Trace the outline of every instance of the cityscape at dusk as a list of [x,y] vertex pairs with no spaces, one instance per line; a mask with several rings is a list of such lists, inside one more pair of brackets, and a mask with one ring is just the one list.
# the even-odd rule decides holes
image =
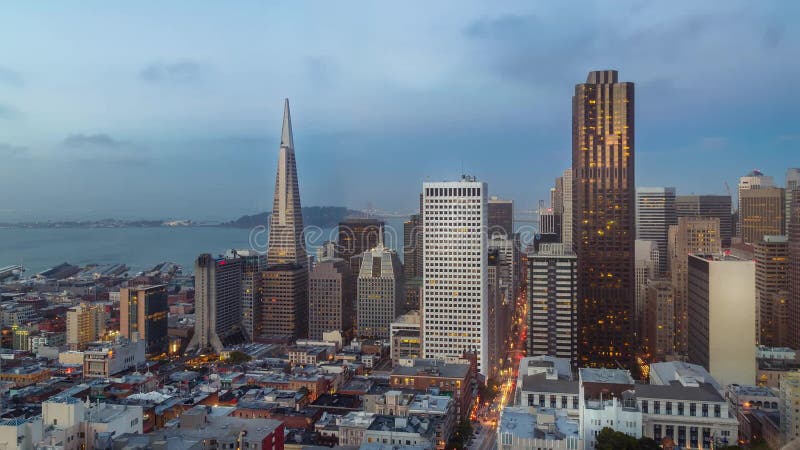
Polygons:
[[660,3],[595,1],[582,3],[510,2],[359,3],[267,2],[7,3],[0,14],[0,187],[7,193],[0,202],[0,447],[23,450],[244,450],[337,448],[359,450],[579,450],[800,449],[800,128],[796,111],[800,3],[721,1]]

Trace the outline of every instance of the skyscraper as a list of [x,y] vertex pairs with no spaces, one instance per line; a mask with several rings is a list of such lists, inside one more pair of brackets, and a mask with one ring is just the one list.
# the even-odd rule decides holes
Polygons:
[[488,201],[488,220],[489,238],[495,233],[500,233],[510,238],[514,232],[513,225],[513,200],[508,200],[500,199],[496,197],[491,197]]
[[744,242],[752,244],[758,242],[766,235],[784,235],[785,215],[785,193],[783,188],[761,186],[763,187],[740,190],[739,207],[739,221],[741,225],[740,234]]
[[655,360],[664,360],[666,356],[673,355],[674,337],[674,294],[669,280],[649,280],[646,287],[646,304],[644,326],[641,334],[646,340],[650,353]]
[[573,363],[577,361],[577,260],[575,254],[568,249],[565,244],[542,244],[538,252],[528,255],[528,285],[527,294],[529,307],[528,312],[528,333],[527,352],[529,356],[547,355],[570,359]]
[[257,326],[261,340],[306,338],[308,336],[309,312],[308,280],[309,272],[307,267],[294,264],[270,265],[265,271],[259,272],[260,278],[258,297],[262,300],[259,311],[259,321]]
[[792,191],[800,188],[800,168],[789,168],[786,173],[785,188],[785,229],[788,235],[789,218],[791,217],[791,211],[790,211],[792,200]]
[[636,223],[637,239],[657,242],[659,253],[659,258],[657,262],[657,273],[662,274],[667,273],[667,244],[668,226],[677,224],[675,187],[639,187],[637,191]]
[[424,233],[423,262],[423,353],[426,358],[462,357],[464,353],[476,353],[479,373],[488,374],[487,341],[487,246],[487,184],[467,176],[456,182],[427,182],[423,184],[423,211]]
[[788,312],[788,340],[791,348],[800,348],[800,190],[796,189],[792,192],[792,203],[790,209],[790,217],[788,222],[789,240],[789,265],[788,269],[789,283]]
[[732,208],[732,201],[730,195],[685,195],[676,197],[676,207],[677,217],[718,218],[720,225],[719,234],[722,248],[729,248],[731,245],[731,239],[733,235]]
[[669,233],[668,251],[670,260],[670,271],[673,290],[673,295],[675,318],[675,350],[678,354],[686,355],[688,351],[688,322],[689,318],[688,301],[688,257],[690,253],[709,254],[717,254],[721,252],[719,233],[719,218],[680,217],[677,225],[670,226]]
[[357,297],[358,301],[357,312],[357,334],[361,337],[377,339],[388,339],[390,335],[390,325],[397,317],[401,315],[404,298],[403,291],[404,285],[402,267],[398,256],[394,251],[384,247],[381,241],[378,246],[363,253],[362,263],[357,280]]
[[756,302],[759,336],[758,344],[774,347],[788,346],[787,337],[787,314],[788,270],[789,244],[786,236],[768,236],[753,245],[755,264]]
[[242,261],[238,259],[215,258],[208,254],[200,254],[195,263],[195,332],[187,348],[187,352],[193,350],[199,352],[210,349],[218,354],[229,340],[241,343],[242,319]]
[[340,222],[338,226],[338,243],[337,250],[339,257],[351,264],[351,269],[354,274],[358,274],[360,266],[361,260],[357,259],[351,262],[351,258],[357,255],[361,255],[366,251],[373,249],[381,242],[385,242],[385,237],[384,222],[373,218],[350,218]]
[[307,264],[301,207],[290,113],[288,98],[285,103],[274,196],[273,209],[270,216],[267,261],[267,265],[292,264],[303,266]]
[[511,309],[508,301],[509,293],[509,287],[501,277],[502,267],[500,261],[500,249],[490,247],[488,251],[487,264],[487,289],[488,295],[487,346],[489,366],[488,377],[495,378],[499,373],[507,338],[510,330]]
[[737,194],[738,203],[736,214],[737,212],[736,237],[742,237],[743,224],[742,219],[742,192],[748,190],[766,188],[775,186],[773,177],[764,175],[760,170],[753,170],[746,175],[739,178]]
[[410,216],[409,220],[404,223],[403,264],[405,284],[405,298],[403,310],[406,312],[413,310],[419,310],[421,291],[423,254],[422,221],[421,214],[415,214]]
[[266,269],[266,255],[250,250],[245,249],[239,250],[233,250],[229,251],[227,258],[240,258],[242,265],[242,328],[248,340],[255,340],[259,334],[257,327],[259,320],[261,299],[259,297],[259,285],[261,278],[259,273]]
[[316,264],[310,275],[309,282],[309,339],[321,340],[324,332],[338,330],[348,337],[353,336],[354,316],[354,307],[356,299],[355,278],[351,272],[349,263],[340,258],[334,258],[321,261]]
[[168,309],[166,285],[156,285],[154,286],[141,286],[124,288],[120,289],[120,334],[130,340],[134,339],[134,333],[138,334],[138,339],[145,341],[145,353],[151,355],[159,355],[168,351],[169,342],[168,331]]
[[270,217],[269,244],[267,255],[267,270],[262,272],[259,286],[261,299],[260,316],[257,328],[262,338],[298,338],[307,337],[308,327],[308,260],[305,248],[305,243],[291,122],[288,98],[285,104],[274,197],[273,210]]
[[562,204],[562,237],[561,242],[564,243],[566,252],[567,251],[573,252],[573,220],[574,216],[573,207],[573,180],[572,169],[565,169],[563,176],[563,188],[561,204]]
[[633,313],[635,309],[634,252],[635,228],[635,187],[634,164],[635,147],[634,120],[634,84],[630,82],[618,82],[617,70],[590,72],[585,83],[576,85],[573,100],[573,139],[572,154],[573,192],[573,242],[578,260],[579,354],[581,365],[616,367],[617,363],[629,366],[633,363],[634,339]]
[[648,282],[655,279],[658,273],[658,264],[660,253],[658,246],[656,242],[637,239],[635,242],[635,276],[636,296],[635,323],[637,327],[637,337],[642,338],[648,337],[644,333],[644,322],[647,317],[646,303]]

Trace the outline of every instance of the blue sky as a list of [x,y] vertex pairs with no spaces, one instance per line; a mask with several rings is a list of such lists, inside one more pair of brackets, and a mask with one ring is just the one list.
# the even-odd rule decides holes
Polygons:
[[522,210],[547,197],[554,178],[570,165],[571,93],[591,69],[618,69],[623,80],[637,83],[637,185],[678,187],[679,193],[724,193],[724,181],[734,187],[737,177],[756,167],[782,182],[786,168],[800,166],[800,60],[800,3],[731,1],[463,2],[268,2],[154,1],[118,2],[85,1],[5,3],[0,11],[0,179],[0,220],[121,217],[223,219],[269,209],[272,197],[283,97],[290,97],[303,205],[339,205],[413,211],[423,180],[454,179],[463,169],[488,182],[492,194],[514,199]]

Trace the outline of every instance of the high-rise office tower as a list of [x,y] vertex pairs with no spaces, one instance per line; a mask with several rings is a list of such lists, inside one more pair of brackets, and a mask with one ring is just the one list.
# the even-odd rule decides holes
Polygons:
[[83,350],[88,343],[98,340],[105,333],[106,315],[102,306],[89,303],[82,303],[69,309],[66,316],[66,329],[67,327],[66,340],[67,344],[71,350]]
[[663,279],[659,280],[649,280],[646,287],[646,316],[642,334],[645,338],[651,355],[654,361],[664,360],[668,356],[673,354],[674,336],[674,294],[670,281]]
[[800,348],[800,190],[796,189],[792,193],[792,202],[790,206],[790,215],[788,223],[789,245],[789,266],[788,270],[789,282],[788,313],[788,338],[789,346],[795,349]]
[[784,235],[785,213],[785,192],[783,188],[763,187],[740,190],[739,207],[739,221],[741,225],[740,234],[744,242],[752,244],[758,242],[766,235]]
[[354,322],[354,306],[356,298],[355,279],[347,262],[340,258],[333,258],[324,260],[316,264],[310,275],[309,282],[309,338],[316,340],[322,339],[324,333],[328,331],[339,330],[347,337],[352,337]]
[[262,340],[285,339],[295,339],[307,337],[309,320],[309,307],[308,284],[309,272],[307,267],[294,264],[279,265],[269,266],[266,271],[259,272],[260,278],[258,295],[261,300],[259,311],[259,321],[256,326]]
[[552,210],[557,214],[563,215],[564,211],[563,203],[564,193],[564,176],[560,176],[555,179],[554,187],[551,190],[551,194],[550,203]]
[[502,363],[506,340],[509,334],[511,311],[509,300],[509,287],[501,276],[502,269],[500,253],[499,249],[490,247],[488,251],[487,264],[487,277],[488,307],[487,346],[489,366],[488,378],[494,378],[498,376]]
[[242,328],[248,340],[255,340],[259,334],[257,329],[257,325],[260,321],[260,296],[259,298],[261,276],[260,272],[266,269],[266,255],[247,249],[242,249],[238,250],[234,249],[229,251],[226,257],[240,259],[242,267]]
[[513,201],[501,199],[497,197],[491,197],[488,201],[488,236],[490,237],[495,233],[501,233],[508,237],[512,236],[514,232],[513,225]]
[[415,310],[419,310],[422,278],[422,248],[423,244],[422,239],[422,223],[421,214],[415,214],[410,216],[409,220],[404,222],[403,264],[405,284],[405,304],[403,308],[404,312]]
[[617,70],[590,72],[585,83],[576,85],[573,100],[573,140],[572,153],[573,191],[573,242],[578,260],[578,301],[579,335],[578,346],[581,365],[616,367],[618,363],[629,367],[634,361],[634,330],[635,290],[634,267],[635,217],[634,134],[634,84],[630,82],[618,82]]
[[518,254],[518,248],[514,241],[510,238],[502,237],[498,235],[494,235],[487,240],[488,249],[497,251],[497,268],[498,274],[503,285],[508,290],[508,295],[511,299],[515,299],[519,292],[519,284],[518,267],[519,261]]
[[285,104],[273,209],[270,219],[269,240],[269,248],[267,254],[267,270],[260,273],[259,293],[261,300],[259,320],[254,327],[263,339],[282,338],[298,338],[307,337],[308,328],[308,260],[305,248],[305,243],[291,122],[288,99]]
[[570,359],[574,364],[577,359],[577,257],[565,244],[542,244],[538,252],[528,255],[528,287],[527,291],[528,305],[528,333],[527,352],[529,356],[547,355]]
[[639,187],[637,191],[636,221],[637,239],[653,241],[657,243],[659,252],[659,258],[657,262],[657,270],[659,274],[667,273],[667,244],[668,226],[677,224],[676,205],[675,207],[676,196],[674,187]]
[[731,239],[734,235],[732,216],[732,201],[730,195],[683,195],[676,198],[676,207],[677,217],[687,217],[718,218],[720,225],[720,231],[721,246],[728,249],[731,245]]
[[775,186],[773,177],[764,175],[760,170],[754,170],[746,175],[739,178],[737,194],[738,203],[736,212],[738,216],[736,228],[736,237],[742,237],[743,224],[741,210],[742,212],[742,192],[748,190],[774,187]]
[[487,184],[466,176],[456,182],[427,182],[423,184],[423,219],[424,225],[423,268],[423,353],[426,358],[462,357],[464,353],[472,352],[477,356],[478,372],[488,374],[487,343],[487,250]]
[[288,98],[285,103],[274,196],[273,209],[270,216],[267,261],[268,266],[283,264],[293,264],[305,266],[307,263],[301,206],[290,112]]
[[168,309],[166,285],[156,285],[120,288],[120,335],[134,341],[134,332],[140,340],[145,341],[145,352],[149,355],[159,355],[169,351],[168,323]]
[[388,339],[390,335],[390,325],[396,318],[402,314],[404,281],[402,267],[398,255],[393,250],[385,248],[380,241],[378,246],[363,253],[362,263],[357,280],[357,334],[361,337],[377,339]]
[[752,384],[756,378],[755,348],[756,344],[755,267],[754,262],[720,254],[714,255],[693,254],[688,256],[688,276],[689,332],[688,352],[689,362],[703,365],[721,385],[736,384]]
[[210,349],[218,354],[229,341],[241,341],[242,323],[242,261],[238,259],[215,258],[208,254],[200,254],[195,263],[195,332],[187,348],[187,352],[193,350],[200,352]]
[[787,236],[767,236],[753,245],[755,264],[756,305],[759,336],[758,344],[774,347],[787,346],[787,313],[788,269],[789,245]]
[[675,316],[674,326],[675,350],[679,355],[686,355],[688,350],[688,255],[692,253],[709,254],[716,254],[721,253],[719,223],[719,218],[679,217],[677,225],[669,226],[669,234],[668,251],[669,255],[671,280],[674,292],[673,296]]
[[785,228],[787,235],[788,233],[789,219],[791,215],[792,192],[793,191],[800,188],[800,168],[789,168],[786,173],[785,188]]
[[562,237],[561,242],[564,243],[566,251],[573,251],[573,193],[573,180],[572,169],[565,169],[563,176],[563,190],[561,203],[562,205],[562,222],[561,226],[562,230]]
[[655,279],[658,274],[658,264],[660,253],[658,246],[656,242],[637,239],[635,242],[635,274],[636,296],[635,322],[637,327],[637,337],[642,338],[646,337],[643,332],[645,329],[643,323],[646,318],[646,305],[648,281]]
[[351,269],[354,274],[359,273],[360,264],[360,260],[355,260],[351,263],[351,258],[356,255],[361,255],[366,251],[373,249],[381,242],[385,242],[384,222],[373,218],[352,218],[341,221],[338,226],[338,243],[337,250],[340,257],[351,264]]

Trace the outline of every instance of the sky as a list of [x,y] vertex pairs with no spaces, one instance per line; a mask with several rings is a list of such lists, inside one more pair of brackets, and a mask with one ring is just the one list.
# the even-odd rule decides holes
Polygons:
[[300,1],[143,1],[129,2],[80,1],[3,3],[0,17],[0,221],[102,218],[225,220],[271,208],[284,97],[290,98],[302,203],[306,206],[331,205],[413,213],[423,180],[455,180],[465,171],[488,183],[490,194],[513,199],[521,212],[548,198],[550,186],[571,161],[571,95],[590,70],[617,69],[621,80],[636,83],[636,181],[639,186],[676,186],[679,193],[725,193],[725,181],[735,189],[737,178],[756,167],[782,183],[786,168],[800,166],[800,24],[800,1],[575,1],[553,2],[514,1],[358,2]]

